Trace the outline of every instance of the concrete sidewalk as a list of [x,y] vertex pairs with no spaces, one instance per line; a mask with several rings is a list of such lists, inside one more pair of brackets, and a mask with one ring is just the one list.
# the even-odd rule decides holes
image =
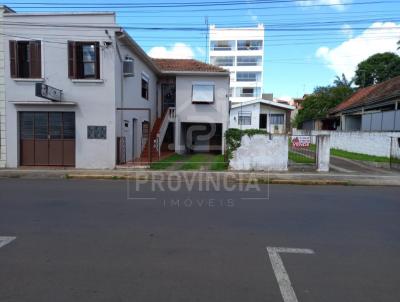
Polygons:
[[0,169],[0,178],[52,179],[119,179],[173,181],[210,181],[214,179],[225,179],[230,182],[258,182],[276,184],[328,185],[357,185],[380,186],[400,186],[400,173],[396,173],[390,172],[386,174],[370,174],[353,173],[355,174],[330,172],[331,173],[303,172],[251,172],[245,171],[241,172],[237,171],[216,172],[206,171],[159,171],[131,169],[115,170],[93,170],[71,169],[34,169],[23,168],[19,169]]

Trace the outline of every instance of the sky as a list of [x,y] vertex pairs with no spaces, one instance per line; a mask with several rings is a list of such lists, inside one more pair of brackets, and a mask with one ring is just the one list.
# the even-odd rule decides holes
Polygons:
[[263,92],[272,93],[279,98],[299,97],[306,93],[312,92],[315,87],[331,84],[337,75],[344,74],[351,79],[358,63],[376,53],[388,51],[400,54],[396,44],[400,37],[400,0],[211,0],[198,1],[182,0],[157,0],[153,1],[135,0],[121,0],[105,2],[101,0],[73,0],[67,4],[60,0],[9,0],[4,3],[18,12],[27,11],[115,11],[117,15],[117,22],[124,27],[149,55],[156,57],[183,58],[193,58],[203,61],[207,60],[207,24],[214,24],[218,27],[253,27],[263,22],[265,29],[264,79]]

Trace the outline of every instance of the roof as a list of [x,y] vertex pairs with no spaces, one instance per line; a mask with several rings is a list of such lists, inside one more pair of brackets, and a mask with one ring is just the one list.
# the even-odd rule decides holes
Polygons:
[[357,90],[352,96],[338,105],[329,112],[332,114],[349,109],[384,101],[386,101],[392,98],[400,96],[400,76],[396,77],[381,83]]
[[228,71],[220,67],[214,65],[208,64],[192,59],[152,59],[155,64],[164,72],[214,72],[227,73]]
[[295,108],[295,107],[290,105],[279,103],[272,101],[261,99],[256,99],[254,100],[253,100],[245,102],[232,104],[231,109],[232,107],[232,109],[259,103],[262,104],[274,107],[280,108],[286,110],[294,110]]

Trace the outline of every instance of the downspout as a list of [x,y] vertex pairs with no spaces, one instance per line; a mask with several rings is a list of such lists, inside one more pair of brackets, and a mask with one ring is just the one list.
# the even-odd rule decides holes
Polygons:
[[[121,94],[120,107],[123,108],[124,108],[124,79],[121,71],[120,74],[120,87],[121,91],[120,96]],[[123,61],[118,44],[116,38],[115,46],[116,44],[116,49],[119,60],[121,64],[122,69],[123,67]],[[123,115],[124,111],[122,110],[120,110],[121,114],[120,119],[120,133],[122,139],[123,133]],[[116,146],[119,148],[120,148],[120,146]],[[126,155],[125,153],[125,157],[126,159]]]

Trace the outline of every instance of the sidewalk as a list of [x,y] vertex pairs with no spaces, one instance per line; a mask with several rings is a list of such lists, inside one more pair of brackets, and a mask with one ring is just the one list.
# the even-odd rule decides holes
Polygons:
[[400,186],[400,173],[389,172],[385,174],[340,173],[332,172],[328,173],[306,172],[259,172],[237,171],[215,172],[208,171],[204,172],[200,171],[159,171],[132,169],[110,170],[93,170],[71,169],[34,169],[22,168],[20,169],[0,169],[0,178],[52,179],[119,179],[173,181],[189,181],[193,180],[204,181],[208,181],[219,178],[225,178],[229,181],[234,182],[241,182],[256,181],[264,183],[279,184],[320,185],[356,185],[379,186]]

